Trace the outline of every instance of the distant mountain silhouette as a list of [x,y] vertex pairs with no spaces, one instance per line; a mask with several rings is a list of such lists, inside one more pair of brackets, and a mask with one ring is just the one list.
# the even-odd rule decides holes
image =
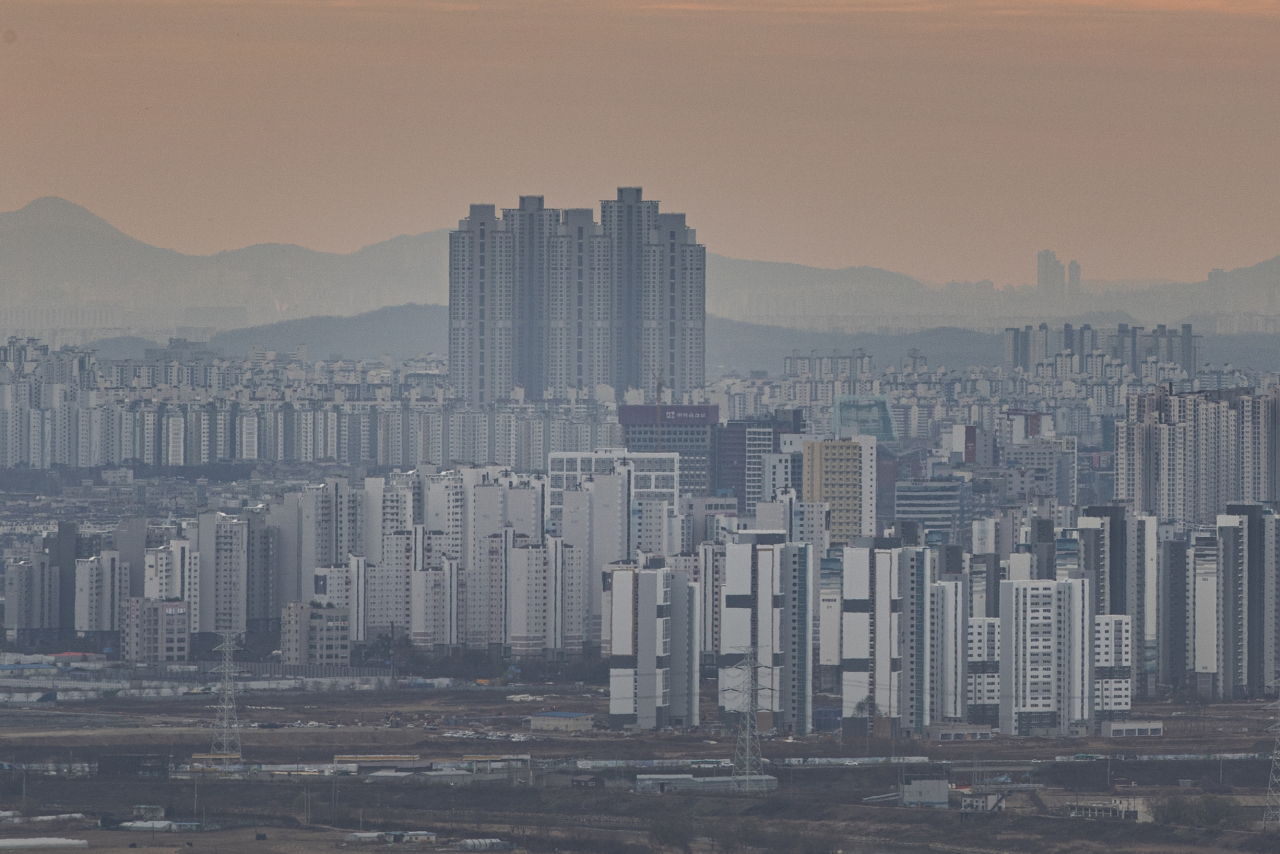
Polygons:
[[[1001,337],[962,329],[940,329],[905,335],[818,333],[709,317],[707,327],[707,374],[713,378],[736,371],[765,370],[775,374],[781,370],[783,359],[794,350],[850,350],[861,347],[871,354],[879,365],[900,364],[909,349],[916,348],[928,356],[931,365],[997,364],[1002,355]],[[351,359],[407,358],[431,352],[447,354],[448,311],[446,306],[412,304],[385,308],[352,317],[314,317],[219,333],[210,340],[209,346],[230,356],[243,357],[254,344],[285,354],[304,344],[312,361],[336,355]],[[110,339],[89,346],[102,347],[104,358],[141,357],[144,348],[155,344],[138,339]]]
[[448,306],[410,304],[384,308],[350,317],[321,316],[280,322],[268,325],[219,333],[210,340],[209,345],[230,355],[243,356],[253,344],[261,344],[270,350],[287,353],[304,344],[312,361],[336,355],[352,359],[376,359],[388,355],[399,360],[432,352],[445,355],[448,349]]
[[387,305],[447,300],[447,231],[402,236],[346,255],[319,252],[292,245],[264,244],[202,257],[154,247],[126,235],[83,208],[63,199],[39,198],[18,211],[0,214],[0,291],[6,295],[6,308],[113,305],[139,313],[151,323],[181,323],[185,308],[196,306],[246,306],[252,322],[328,314],[350,315]]
[[[447,302],[447,229],[399,236],[346,255],[320,252],[292,245],[263,244],[202,257],[154,247],[130,237],[76,204],[48,196],[0,216],[0,293],[5,297],[2,308],[113,307],[127,312],[126,325],[151,327],[184,323],[184,309],[202,306],[243,306],[254,324],[325,315],[352,316],[385,307]],[[1129,318],[1139,325],[1172,324],[1191,316],[1204,323],[1219,315],[1280,315],[1280,256],[1250,267],[1215,274],[1203,282],[1142,285],[1138,279],[1071,299],[1031,287],[994,289],[989,282],[932,286],[906,275],[866,266],[832,270],[801,265],[736,259],[707,254],[707,307],[712,316],[761,324],[837,330],[877,330],[949,326],[988,329],[1078,317]]]

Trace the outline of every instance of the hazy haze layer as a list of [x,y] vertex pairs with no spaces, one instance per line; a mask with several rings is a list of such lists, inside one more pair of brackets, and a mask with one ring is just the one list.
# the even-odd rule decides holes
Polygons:
[[545,193],[556,206],[588,206],[620,184],[640,184],[668,210],[685,210],[709,249],[723,255],[835,267],[867,265],[934,281],[994,279],[998,284],[1032,281],[1037,248],[1082,261],[1086,277],[1203,280],[1208,268],[1247,266],[1274,255],[1280,215],[1280,174],[1273,161],[1280,122],[1280,5],[1272,2],[894,2],[654,2],[319,0],[261,3],[208,0],[11,0],[0,7],[0,211],[49,195],[69,197],[146,243],[202,254],[264,241],[345,253],[388,236],[450,227],[474,200],[512,206],[518,193]]

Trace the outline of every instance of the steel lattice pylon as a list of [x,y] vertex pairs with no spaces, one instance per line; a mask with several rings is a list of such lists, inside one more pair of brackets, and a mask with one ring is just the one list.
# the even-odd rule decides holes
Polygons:
[[237,648],[234,632],[224,630],[221,634],[222,641],[216,649],[222,653],[222,661],[215,671],[221,675],[217,691],[218,695],[217,718],[214,741],[210,753],[218,757],[224,770],[229,766],[239,764],[241,759],[241,747],[235,701],[236,686],[234,679],[237,669],[234,663],[234,653]]
[[1271,766],[1263,822],[1263,831],[1273,828],[1280,830],[1280,700],[1265,708],[1276,713],[1277,719],[1268,729],[1275,734],[1276,738],[1271,756]]
[[741,662],[734,668],[743,671],[742,691],[745,695],[744,707],[739,721],[733,766],[734,789],[741,794],[761,793],[765,791],[763,776],[764,772],[758,727],[759,691],[759,681],[757,649],[753,646],[748,647]]

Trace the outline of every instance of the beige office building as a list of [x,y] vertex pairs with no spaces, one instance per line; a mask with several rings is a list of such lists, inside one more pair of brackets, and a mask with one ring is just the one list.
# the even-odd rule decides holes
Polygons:
[[824,502],[830,507],[830,541],[848,543],[859,537],[872,537],[876,535],[876,439],[870,436],[858,436],[851,439],[805,442],[803,446],[803,501],[808,502]]

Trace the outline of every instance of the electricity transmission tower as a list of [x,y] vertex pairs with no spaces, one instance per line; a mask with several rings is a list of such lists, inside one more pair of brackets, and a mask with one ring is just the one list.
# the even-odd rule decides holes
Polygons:
[[241,762],[241,748],[235,700],[236,685],[234,679],[237,670],[234,663],[234,653],[237,647],[234,632],[227,630],[220,633],[222,641],[216,649],[222,653],[222,662],[214,671],[221,675],[218,689],[217,719],[211,753],[220,763],[224,771]]
[[1275,740],[1271,757],[1271,766],[1263,822],[1263,831],[1274,828],[1280,831],[1280,699],[1265,708],[1273,712],[1274,722],[1267,728],[1275,734]]
[[741,690],[744,694],[743,710],[739,720],[733,767],[734,791],[740,794],[764,793],[765,789],[763,762],[759,737],[757,713],[759,708],[759,676],[756,646],[749,646],[742,660],[736,667],[742,674]]

